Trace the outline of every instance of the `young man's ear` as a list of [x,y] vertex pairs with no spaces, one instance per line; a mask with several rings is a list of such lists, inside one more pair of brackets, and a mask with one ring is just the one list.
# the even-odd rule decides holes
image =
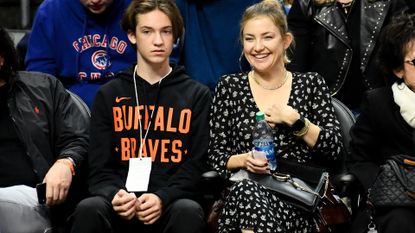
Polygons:
[[4,64],[4,59],[2,55],[0,55],[0,70],[1,68]]
[[399,78],[402,79],[404,75],[404,71],[403,68],[398,68],[400,69],[396,69],[392,72]]
[[135,45],[137,43],[136,34],[135,36],[135,31],[133,31],[129,30],[128,33],[128,38],[131,43]]

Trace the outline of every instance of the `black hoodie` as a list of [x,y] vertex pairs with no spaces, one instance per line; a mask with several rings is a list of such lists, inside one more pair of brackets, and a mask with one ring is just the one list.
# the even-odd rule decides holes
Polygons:
[[[143,149],[143,156],[151,156],[153,160],[148,191],[160,197],[164,206],[179,198],[197,199],[197,185],[204,170],[209,136],[208,115],[211,98],[209,89],[201,84],[189,78],[182,67],[174,67],[172,72],[159,83],[151,85],[140,77],[136,76],[140,115],[142,116],[143,136],[145,135],[152,110],[156,105],[152,122]],[[100,88],[95,98],[92,112],[90,150],[89,159],[90,172],[89,181],[91,194],[105,196],[110,202],[118,190],[125,187],[129,163],[129,158],[138,156],[140,126],[136,106],[136,102],[133,79],[134,67],[130,68],[118,74],[116,78]]]

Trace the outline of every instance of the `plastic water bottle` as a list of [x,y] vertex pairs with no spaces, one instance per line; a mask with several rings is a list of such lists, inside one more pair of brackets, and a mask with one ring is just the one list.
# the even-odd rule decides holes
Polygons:
[[265,120],[265,116],[263,112],[257,112],[256,115],[256,123],[255,127],[253,131],[253,140],[254,150],[259,151],[265,152],[268,161],[269,167],[271,171],[275,171],[277,167],[276,157],[275,156],[274,143],[274,139],[271,127],[269,125]]

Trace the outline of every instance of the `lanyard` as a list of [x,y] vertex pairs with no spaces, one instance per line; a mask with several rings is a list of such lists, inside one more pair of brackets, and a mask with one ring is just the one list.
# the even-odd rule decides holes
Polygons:
[[[149,123],[144,135],[144,139],[143,136],[143,132],[141,120],[141,117],[139,109],[139,104],[137,87],[136,83],[136,79],[137,65],[134,67],[133,78],[134,85],[136,104],[137,108],[137,112],[139,120],[140,132],[139,130],[140,141],[139,154],[139,158],[142,158],[142,150],[144,143],[144,142],[146,139],[150,128],[152,123],[154,112],[156,108],[156,104],[158,103],[155,103],[154,107],[150,115],[150,118]],[[170,69],[168,73],[162,77],[160,79],[158,83],[160,89],[160,87],[161,81],[172,72],[172,68],[170,66]]]

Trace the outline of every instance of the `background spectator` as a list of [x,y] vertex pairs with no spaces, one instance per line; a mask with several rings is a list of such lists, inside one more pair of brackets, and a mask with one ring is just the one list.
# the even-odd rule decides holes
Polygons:
[[[415,119],[415,14],[402,14],[395,18],[384,29],[379,40],[379,63],[385,74],[377,78],[383,80],[385,76],[388,82],[388,86],[368,91],[363,98],[362,111],[355,125],[351,130],[351,146],[352,152],[348,162],[349,169],[358,179],[366,192],[370,189],[380,169],[380,165],[385,164],[386,160],[392,156],[401,154],[415,157],[414,144]],[[415,225],[413,220],[415,216],[415,208],[406,207],[392,207],[390,208],[375,208],[375,221],[379,233],[407,232],[415,232]],[[356,220],[355,227],[361,227],[362,232],[368,225],[368,218],[361,217],[356,213]]]
[[28,71],[38,71],[51,74],[59,78],[67,88],[77,94],[91,107],[92,101],[98,87],[112,78],[117,72],[126,68],[136,61],[136,55],[134,50],[128,42],[127,35],[120,27],[120,18],[131,0],[45,0],[38,9],[30,36],[26,58],[26,66]]
[[[88,141],[89,119],[83,114],[59,81],[51,75],[26,72],[16,72],[18,64],[14,43],[4,29],[0,27],[0,187],[0,231],[5,233],[12,232],[43,232],[51,226],[51,219],[58,221],[63,221],[83,194],[81,188],[80,169],[86,156]],[[46,206],[39,205],[35,187],[39,183],[46,183]],[[52,221],[53,226],[56,221]]]
[[293,71],[312,71],[317,72],[323,76],[330,90],[330,93],[347,105],[351,109],[357,111],[364,91],[385,85],[384,81],[379,78],[379,71],[374,58],[377,48],[377,38],[382,28],[389,20],[392,15],[406,8],[405,0],[372,1],[368,0],[294,0],[292,7],[288,16],[289,29],[294,34],[295,44],[290,51],[289,56],[292,60],[288,68]]

